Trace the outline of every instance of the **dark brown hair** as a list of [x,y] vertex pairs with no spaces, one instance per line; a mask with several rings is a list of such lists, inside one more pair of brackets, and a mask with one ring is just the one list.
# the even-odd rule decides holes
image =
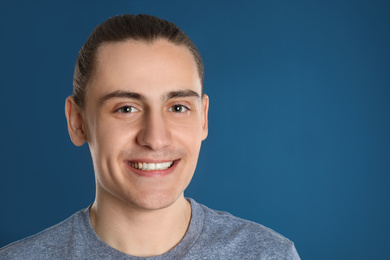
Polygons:
[[203,63],[200,54],[196,47],[189,37],[174,24],[168,21],[152,16],[143,14],[135,15],[126,14],[121,16],[117,16],[110,18],[95,28],[81,49],[78,56],[76,63],[73,81],[73,97],[77,105],[82,109],[85,104],[85,97],[88,84],[93,76],[95,70],[96,56],[99,47],[106,43],[121,42],[129,39],[147,42],[152,42],[158,39],[165,39],[177,45],[184,45],[190,50],[193,55],[197,65],[203,91],[204,72]]

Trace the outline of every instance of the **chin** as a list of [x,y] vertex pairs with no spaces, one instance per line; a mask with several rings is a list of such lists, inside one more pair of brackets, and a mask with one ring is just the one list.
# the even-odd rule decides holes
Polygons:
[[176,194],[169,194],[153,193],[155,194],[150,194],[142,196],[138,196],[137,198],[130,198],[128,197],[123,199],[130,205],[139,209],[148,210],[159,210],[167,208],[175,204],[182,195],[182,193]]

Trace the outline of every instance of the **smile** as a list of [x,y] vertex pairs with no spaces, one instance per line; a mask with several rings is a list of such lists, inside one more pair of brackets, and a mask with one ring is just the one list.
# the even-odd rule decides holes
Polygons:
[[171,162],[154,163],[136,162],[128,162],[128,166],[129,165],[134,168],[137,169],[145,171],[161,170],[165,170],[171,167],[174,163],[173,161],[169,161]]

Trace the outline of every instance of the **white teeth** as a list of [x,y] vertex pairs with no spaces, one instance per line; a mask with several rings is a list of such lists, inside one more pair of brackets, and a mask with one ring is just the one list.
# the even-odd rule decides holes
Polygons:
[[164,170],[169,168],[173,165],[173,161],[169,162],[159,163],[147,163],[137,162],[133,163],[129,162],[128,164],[132,167],[137,169],[146,171],[157,170]]
[[154,163],[150,163],[149,162],[148,167],[150,170],[155,170],[156,166]]

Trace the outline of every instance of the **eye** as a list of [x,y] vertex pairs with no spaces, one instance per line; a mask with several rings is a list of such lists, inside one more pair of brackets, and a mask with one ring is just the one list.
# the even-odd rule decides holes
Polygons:
[[117,111],[117,112],[122,113],[133,113],[139,111],[139,110],[132,106],[122,106],[124,107],[120,107]]
[[167,110],[175,113],[182,113],[190,109],[188,109],[188,108],[183,105],[174,105]]

